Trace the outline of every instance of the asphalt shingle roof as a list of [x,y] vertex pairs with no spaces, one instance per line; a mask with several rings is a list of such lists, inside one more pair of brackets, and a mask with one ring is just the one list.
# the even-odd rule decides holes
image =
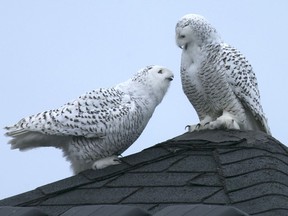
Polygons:
[[200,204],[233,206],[251,215],[271,216],[276,215],[288,215],[288,148],[271,137],[261,132],[249,131],[219,131],[203,131],[184,134],[175,138],[159,144],[135,154],[122,158],[122,164],[95,171],[89,170],[63,180],[40,187],[26,193],[5,199],[0,201],[0,206],[35,207],[48,215],[54,216],[63,215],[68,216],[72,208],[90,205],[125,205],[138,207],[152,215],[170,206],[188,204]]

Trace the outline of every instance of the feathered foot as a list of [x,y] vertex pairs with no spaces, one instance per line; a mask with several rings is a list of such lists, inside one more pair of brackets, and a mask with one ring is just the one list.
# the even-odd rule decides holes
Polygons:
[[240,130],[240,127],[237,121],[234,117],[234,116],[227,112],[223,112],[223,115],[219,117],[214,121],[212,121],[203,126],[203,129],[211,129],[209,130],[218,129],[231,129]]
[[105,168],[112,165],[116,165],[121,164],[121,162],[119,158],[117,157],[119,156],[114,155],[112,156],[100,159],[94,162],[92,166],[92,169],[96,170]]

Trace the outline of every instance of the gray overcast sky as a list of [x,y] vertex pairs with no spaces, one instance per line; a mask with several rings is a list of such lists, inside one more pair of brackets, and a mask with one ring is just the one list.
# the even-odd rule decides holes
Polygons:
[[94,1],[90,0],[80,1],[62,0],[30,1],[1,0],[0,5],[0,92],[2,100],[0,108],[0,168],[1,172],[0,183],[0,199],[34,189],[39,186],[71,176],[69,165],[62,156],[61,151],[51,148],[38,149],[26,152],[12,151],[7,144],[8,138],[4,136],[3,126],[14,124],[23,117],[46,110],[56,108],[90,90],[101,87],[109,87],[126,80],[139,69],[147,65],[154,64],[164,65],[174,72],[175,78],[163,102],[159,105],[142,135],[123,155],[131,154],[186,132],[183,128],[188,124],[198,123],[198,117],[182,91],[179,72],[181,50],[175,45],[174,28],[179,18],[188,13],[197,13],[206,17],[218,30],[225,41],[239,49],[250,61],[258,79],[262,102],[273,136],[283,143],[288,144],[287,131],[287,116],[282,113],[287,113],[288,72],[287,45],[288,31],[288,1],[284,0],[273,1],[229,0],[172,0],[143,0],[139,1],[125,0]]

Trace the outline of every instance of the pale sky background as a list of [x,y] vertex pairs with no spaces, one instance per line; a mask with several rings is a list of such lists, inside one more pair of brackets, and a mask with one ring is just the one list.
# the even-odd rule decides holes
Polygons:
[[266,1],[236,0],[140,0],[111,0],[107,1],[87,0],[82,1],[62,0],[41,0],[10,1],[0,0],[0,92],[1,96],[0,117],[0,199],[28,191],[49,183],[71,176],[69,164],[62,156],[62,151],[51,148],[45,148],[24,152],[13,150],[7,144],[8,138],[4,136],[3,126],[14,124],[22,118],[46,110],[56,108],[86,92],[99,87],[110,87],[129,78],[138,70],[146,65],[157,64],[166,66],[174,72],[175,78],[164,100],[157,108],[148,125],[138,140],[123,155],[129,155],[158,143],[182,134],[186,125],[198,123],[198,117],[182,91],[179,70],[181,50],[175,45],[174,28],[179,18],[188,13],[197,13],[206,17],[218,30],[226,42],[236,47],[249,59],[257,76],[264,110],[274,137],[288,146],[287,126],[288,58],[287,54],[288,24],[288,0]]

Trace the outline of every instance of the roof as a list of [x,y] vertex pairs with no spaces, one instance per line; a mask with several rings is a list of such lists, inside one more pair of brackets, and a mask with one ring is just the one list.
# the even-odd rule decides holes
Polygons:
[[[111,211],[111,204],[116,208],[127,206],[134,207],[150,215],[161,215],[161,211],[169,211],[174,205],[174,210],[179,205],[194,205],[198,204],[227,206],[234,207],[249,215],[271,216],[276,215],[288,215],[288,148],[275,139],[261,132],[251,131],[228,131],[217,130],[213,131],[203,131],[187,133],[159,144],[135,154],[122,158],[122,164],[95,171],[88,170],[74,176],[40,187],[28,192],[1,200],[0,206],[21,207],[33,207],[47,215],[56,216],[68,216],[76,214],[69,213],[77,208],[107,206]],[[186,207],[191,211],[195,206]]]

